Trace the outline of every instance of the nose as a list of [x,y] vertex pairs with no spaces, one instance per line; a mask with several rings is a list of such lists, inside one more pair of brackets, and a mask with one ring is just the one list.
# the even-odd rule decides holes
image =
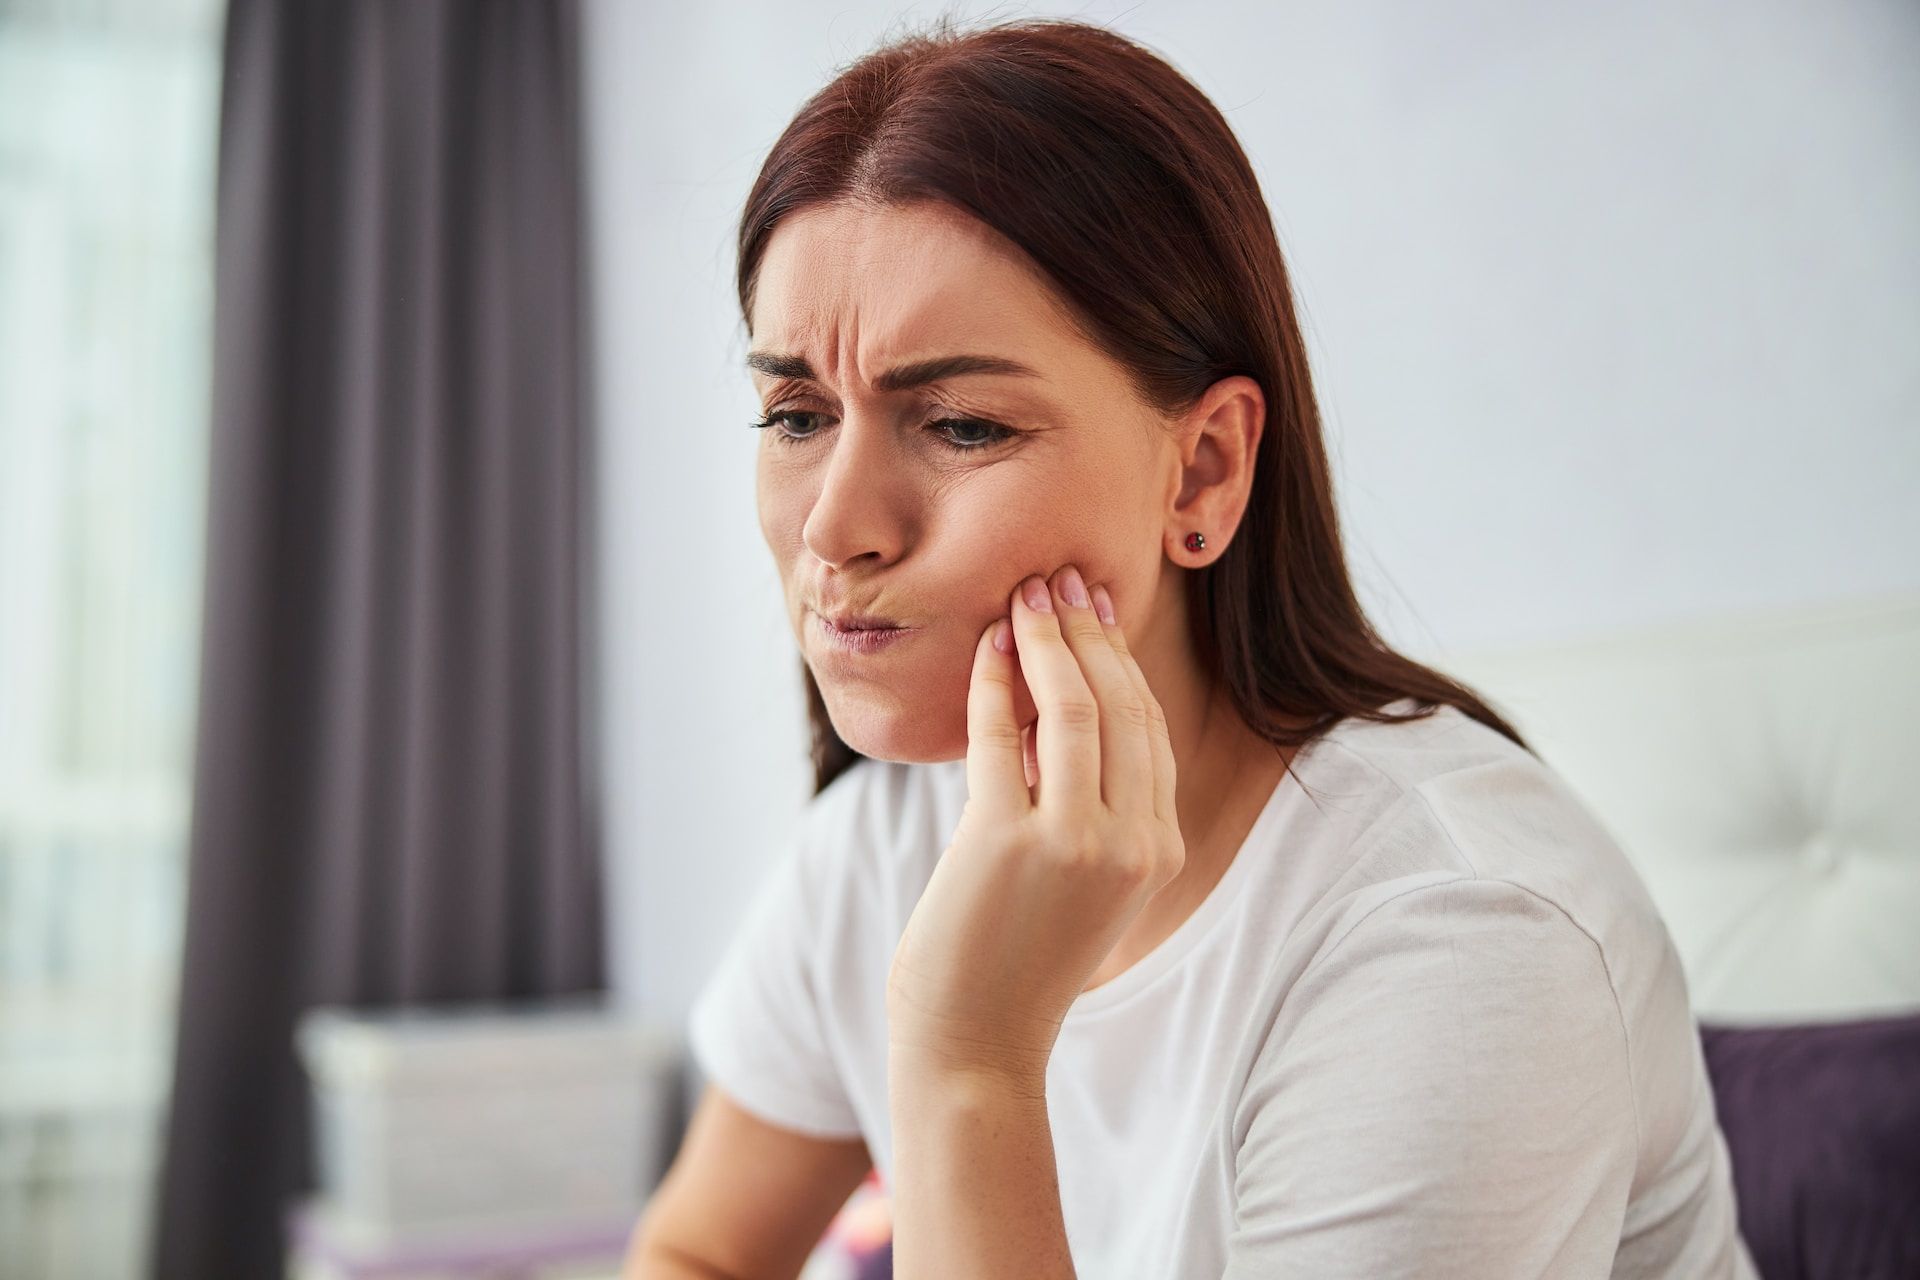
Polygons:
[[848,414],[838,425],[826,447],[830,453],[821,477],[820,487],[802,529],[803,540],[808,549],[825,564],[840,569],[862,556],[873,555],[886,564],[899,556],[904,536],[904,495],[899,470],[902,463],[897,443],[884,422],[872,416]]

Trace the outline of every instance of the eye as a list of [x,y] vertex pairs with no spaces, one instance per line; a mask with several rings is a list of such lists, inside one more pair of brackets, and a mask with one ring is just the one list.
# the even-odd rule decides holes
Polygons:
[[[946,445],[958,452],[970,452],[981,451],[1017,434],[1014,430],[993,422],[972,418],[941,418],[929,424],[929,430],[934,430]],[[981,434],[956,435],[954,432]]]
[[778,443],[796,443],[810,437],[818,428],[797,432],[786,425],[796,419],[813,419],[824,415],[804,411],[790,410],[781,410],[770,413],[763,418],[747,424],[756,429],[779,425],[774,438]]
[[[979,418],[948,417],[930,421],[926,427],[946,447],[957,453],[979,452],[1019,434],[1016,430]],[[748,424],[757,429],[777,427],[774,438],[780,444],[797,444],[810,438],[819,431],[818,425],[796,430],[795,422],[820,418],[826,415],[808,411],[778,410]]]

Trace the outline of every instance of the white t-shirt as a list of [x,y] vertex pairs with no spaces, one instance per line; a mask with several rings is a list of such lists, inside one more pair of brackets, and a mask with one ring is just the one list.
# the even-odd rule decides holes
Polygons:
[[[1394,726],[1347,718],[1297,753],[1219,884],[1177,930],[1134,966],[1078,997],[1065,1018],[1046,1074],[1049,1111],[1067,1239],[1081,1280],[1277,1280],[1283,1278],[1756,1277],[1738,1230],[1729,1162],[1678,957],[1651,898],[1623,853],[1557,774],[1499,733],[1444,705],[1426,719]],[[698,1070],[750,1112],[804,1134],[865,1138],[883,1182],[892,1181],[885,992],[894,947],[958,821],[966,795],[964,760],[928,765],[862,760],[815,798],[691,1014],[689,1036]]]

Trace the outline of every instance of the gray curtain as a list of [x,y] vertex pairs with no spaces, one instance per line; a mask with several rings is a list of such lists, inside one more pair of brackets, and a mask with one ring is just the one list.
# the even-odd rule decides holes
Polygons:
[[286,1205],[314,1182],[307,1094],[292,1035],[300,1012],[320,1002],[368,1007],[574,994],[604,988],[601,886],[586,758],[588,455],[582,419],[577,13],[573,3],[532,0],[232,0],[226,33],[216,238],[214,402],[203,661],[178,1036],[153,1239],[152,1274],[160,1280],[258,1279],[281,1274]]

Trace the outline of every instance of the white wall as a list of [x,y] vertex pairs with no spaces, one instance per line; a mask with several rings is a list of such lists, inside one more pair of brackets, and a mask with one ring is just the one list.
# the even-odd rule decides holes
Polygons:
[[[1164,52],[1220,104],[1256,164],[1305,310],[1357,579],[1388,637],[1414,653],[1517,644],[1642,622],[1920,588],[1920,16],[1912,3],[1726,3],[1269,5],[1142,0],[1130,4],[990,11],[1065,13],[1110,24]],[[587,57],[601,441],[603,730],[616,978],[628,1000],[665,1020],[679,1020],[809,788],[797,658],[752,505],[751,393],[732,285],[734,219],[764,155],[801,101],[895,24],[938,11],[880,3],[683,5],[591,0]]]

